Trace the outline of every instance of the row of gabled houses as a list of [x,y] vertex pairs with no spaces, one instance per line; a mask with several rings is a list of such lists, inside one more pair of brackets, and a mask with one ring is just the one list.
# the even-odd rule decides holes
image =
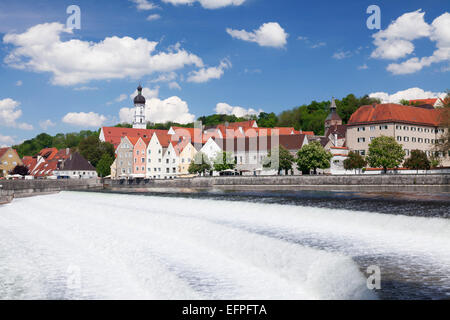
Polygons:
[[116,158],[111,168],[111,176],[116,179],[125,178],[171,179],[182,176],[189,176],[189,167],[194,159],[196,154],[200,152],[206,155],[210,160],[214,160],[222,150],[233,155],[236,166],[236,173],[240,175],[251,175],[272,174],[274,173],[263,169],[263,162],[275,144],[282,146],[294,154],[309,142],[308,137],[313,137],[313,132],[304,132],[298,131],[293,128],[258,128],[256,121],[248,121],[221,125],[210,129],[199,128],[189,128],[173,127],[168,130],[137,129],[102,127],[100,134],[100,139],[113,144],[116,148]]

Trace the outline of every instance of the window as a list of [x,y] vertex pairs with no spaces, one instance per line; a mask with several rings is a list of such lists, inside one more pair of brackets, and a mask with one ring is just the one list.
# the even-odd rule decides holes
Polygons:
[[370,129],[370,131],[374,131],[375,130],[375,126],[371,126]]
[[402,137],[401,136],[397,136],[397,141],[402,141]]
[[8,157],[11,158],[12,158],[12,154],[9,154]]
[[399,130],[401,130],[401,126],[400,125],[396,125],[396,129]]
[[139,171],[139,167],[136,167],[136,171]]
[[158,150],[158,153],[161,154],[161,150],[162,149]]
[[361,131],[365,131],[365,127],[358,127],[357,131],[360,132]]
[[403,141],[405,142],[409,142],[409,137],[404,137]]
[[411,131],[416,131],[416,127],[411,127]]
[[365,138],[364,137],[360,137],[359,139],[358,137],[358,143],[365,142]]
[[151,163],[151,159],[149,157],[148,162],[149,163]]
[[137,158],[134,158],[134,162],[137,163]]
[[404,125],[403,130],[408,131],[409,129],[409,127],[405,126]]
[[173,159],[172,163],[175,163],[176,161],[176,159]]
[[170,169],[168,168],[166,168],[166,173],[170,173]]
[[173,173],[176,173],[176,168],[174,167],[173,169]]
[[431,129],[425,128],[424,131],[428,133],[430,130]]
[[404,150],[407,157],[408,156],[410,155],[410,151],[407,149]]
[[425,141],[425,143],[430,143],[430,139],[428,138],[426,138]]
[[166,159],[166,164],[169,164],[169,159]]
[[182,159],[182,163],[185,163],[185,159],[183,157]]
[[412,137],[412,142],[416,142],[416,137]]
[[144,163],[145,163],[145,158],[141,158],[141,162]]
[[418,128],[418,132],[423,132],[423,128]]
[[375,138],[376,137],[370,137],[370,141],[372,142]]
[[387,130],[388,128],[388,126],[386,125],[378,127],[381,129],[379,130]]
[[365,154],[365,150],[361,150],[359,151],[360,155],[364,156]]
[[161,163],[162,161],[161,157],[159,160],[158,158],[158,162]]
[[139,150],[136,151],[137,155],[139,155]]
[[141,167],[141,170],[144,172],[145,171],[145,167]]
[[423,138],[418,138],[418,142],[421,143],[423,143]]

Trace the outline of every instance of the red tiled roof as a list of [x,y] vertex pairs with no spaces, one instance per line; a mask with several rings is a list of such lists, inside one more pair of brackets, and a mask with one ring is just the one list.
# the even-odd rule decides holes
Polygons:
[[43,157],[47,159],[48,160],[50,160],[54,158],[58,152],[58,149],[54,148],[43,148],[38,154],[38,155]]
[[412,104],[420,103],[421,104],[428,104],[434,106],[438,99],[436,98],[432,99],[420,99],[410,100],[409,102]]
[[11,148],[7,147],[3,147],[5,148],[0,148],[0,158]]
[[121,138],[126,136],[129,137],[134,137],[151,138],[154,132],[163,132],[167,134],[168,130],[141,129],[113,127],[104,127],[102,128],[104,136],[106,142],[113,144],[115,148],[120,144]]
[[237,129],[240,127],[242,127],[244,129],[252,128],[255,125],[256,121],[254,120],[250,120],[248,121],[241,122],[237,122],[229,123],[227,127],[227,128],[232,129]]
[[37,159],[33,157],[29,156],[24,156],[22,160],[24,166],[26,166],[29,170],[29,171],[33,170],[37,163]]
[[380,123],[395,122],[408,123],[420,125],[439,126],[439,117],[440,111],[437,109],[430,110],[430,109],[419,108],[411,106],[405,106],[397,104],[378,104],[373,106],[371,105],[360,107],[351,117],[348,124],[350,126],[362,124]]

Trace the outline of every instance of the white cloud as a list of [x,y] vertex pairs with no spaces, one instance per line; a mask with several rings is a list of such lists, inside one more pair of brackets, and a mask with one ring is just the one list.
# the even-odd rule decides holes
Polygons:
[[20,80],[19,79],[16,83],[16,86],[22,86],[23,84],[24,83]]
[[[145,113],[147,121],[155,123],[164,123],[168,121],[171,121],[183,124],[193,122],[195,119],[195,115],[191,114],[187,103],[177,96],[174,96],[164,100],[158,99],[158,88],[155,89],[143,88],[142,94],[146,99]],[[132,123],[134,115],[134,108],[121,108],[119,114],[120,122]],[[130,95],[133,99],[137,93],[137,91]]]
[[117,98],[114,100],[117,102],[121,102],[127,99],[128,95],[126,94],[122,94]]
[[97,87],[81,86],[83,87],[77,87],[72,90],[79,91],[95,91],[100,89]]
[[17,121],[22,115],[22,110],[18,108],[21,103],[10,98],[5,98],[7,99],[0,100],[0,124],[8,127],[12,127],[21,129],[26,130],[32,130],[33,126],[29,124],[25,123],[18,123]]
[[278,23],[274,22],[268,22],[270,23],[265,23],[258,29],[252,32],[248,32],[244,30],[236,30],[229,28],[226,29],[227,33],[234,38],[246,41],[258,43],[261,46],[268,47],[283,48],[287,43],[288,34],[285,31]]
[[415,87],[411,88],[391,94],[384,92],[379,92],[371,93],[369,96],[373,98],[378,98],[384,103],[398,103],[402,100],[428,99],[431,98],[442,98],[446,96],[446,93],[442,92],[436,92],[426,91],[420,88]]
[[170,82],[168,85],[170,89],[175,89],[180,90],[182,89],[180,85],[177,82],[173,81],[175,82]]
[[224,73],[224,70],[229,68],[232,67],[231,62],[226,59],[225,59],[216,67],[203,68],[199,70],[191,72],[187,80],[189,82],[199,83],[203,83],[207,82],[212,79],[220,79]]
[[170,82],[175,80],[179,76],[174,72],[169,72],[171,73],[166,73],[160,74],[157,78],[150,81],[151,83],[166,82]]
[[121,79],[129,77],[135,79],[158,72],[169,72],[183,68],[189,65],[203,67],[203,63],[201,58],[182,49],[178,46],[174,46],[164,52],[156,52],[157,43],[143,38],[134,39],[130,37],[108,37],[99,42],[82,41],[77,39],[62,41],[60,37],[63,34],[72,34],[71,30],[66,29],[62,23],[46,23],[32,27],[22,34],[6,34],[3,39],[4,43],[16,46],[5,58],[4,62],[11,67],[38,72],[49,72],[53,74],[52,83],[56,85],[74,85],[88,82],[94,80]]
[[423,38],[427,38],[436,43],[436,49],[431,56],[419,58],[420,57],[413,57],[405,61],[398,63],[392,63],[388,65],[387,70],[396,75],[415,73],[432,64],[446,61],[450,61],[450,14],[447,12],[436,18],[431,25],[425,22],[424,18],[425,12],[419,10],[414,12],[406,13],[401,16],[391,23],[387,29],[380,31],[373,35],[375,47],[377,48],[372,52],[371,57],[375,58],[396,60],[407,56],[414,53],[415,47],[412,40]]
[[152,14],[148,16],[146,20],[149,21],[154,21],[159,19],[162,17],[158,14]]
[[258,115],[263,111],[262,109],[256,110],[251,108],[247,109],[244,108],[239,106],[230,106],[229,104],[225,103],[218,103],[216,106],[215,111],[217,114],[221,114],[234,115],[238,117],[243,117],[249,115]]
[[352,56],[353,55],[352,52],[348,51],[344,51],[340,50],[342,51],[335,52],[332,57],[335,59],[340,60],[348,58]]
[[202,6],[203,7],[207,9],[215,9],[222,8],[228,6],[239,6],[243,4],[246,0],[163,0],[163,2],[168,3],[170,3],[174,5],[191,5],[196,2],[199,2]]
[[48,119],[44,121],[40,121],[39,123],[40,127],[44,130],[46,130],[50,127],[52,127],[56,125],[56,124],[49,119]]
[[147,0],[129,0],[132,2],[136,4],[136,8],[141,11],[142,10],[152,10],[158,8],[158,6],[153,3],[152,3]]
[[365,65],[358,66],[358,70],[366,70],[370,68],[366,65],[368,64],[363,64]]
[[326,43],[324,42],[321,42],[311,45],[311,48],[315,49],[318,48],[326,46]]
[[87,113],[83,112],[75,113],[72,112],[65,115],[62,120],[65,123],[76,126],[83,127],[101,127],[106,120],[106,116],[102,115],[92,112]]
[[0,147],[5,147],[10,146],[14,144],[14,138],[10,136],[4,136],[0,134]]

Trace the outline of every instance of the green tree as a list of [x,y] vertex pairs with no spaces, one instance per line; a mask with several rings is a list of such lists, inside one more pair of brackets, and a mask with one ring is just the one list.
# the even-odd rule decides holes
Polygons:
[[198,152],[195,156],[188,169],[189,173],[192,174],[201,174],[205,175],[206,172],[211,170],[211,165],[208,156],[201,152]]
[[369,145],[369,154],[367,160],[370,166],[376,168],[383,168],[385,174],[388,168],[397,168],[403,161],[405,156],[405,152],[400,144],[395,141],[394,137],[381,136],[374,139]]
[[332,157],[332,154],[324,149],[319,142],[314,141],[304,146],[298,151],[296,160],[299,171],[300,169],[303,174],[309,174],[311,170],[314,170],[314,174],[317,174],[317,169],[325,169],[330,168],[330,161]]
[[106,153],[104,153],[100,159],[96,167],[96,170],[99,176],[101,177],[105,177],[110,175],[111,173],[111,166],[114,161],[114,159],[110,154]]
[[295,160],[294,156],[290,153],[287,149],[280,145],[280,146],[272,149],[269,153],[263,164],[264,168],[268,168],[273,169],[278,171],[278,176],[284,170],[287,176],[289,172],[293,170],[293,163]]
[[436,168],[440,166],[441,162],[441,160],[438,155],[437,153],[433,153],[431,157],[430,158],[430,164],[432,168]]
[[234,170],[236,166],[236,163],[234,158],[232,154],[228,152],[219,152],[214,160],[214,165],[213,163],[214,169],[215,171],[220,172],[227,170]]
[[400,104],[401,104],[405,106],[410,106],[411,104],[409,100],[402,99],[400,102]]
[[415,170],[429,170],[431,166],[431,163],[426,154],[426,153],[420,150],[412,150],[411,153],[410,157],[406,159],[403,165],[403,167]]
[[79,153],[91,163],[95,168],[104,154],[108,154],[112,158],[114,158],[115,151],[113,145],[109,143],[105,142],[101,142],[97,136],[89,136],[80,142],[77,149]]
[[354,170],[361,169],[367,166],[367,161],[358,152],[351,151],[348,155],[347,159],[344,160],[344,168],[347,170]]
[[269,113],[261,112],[258,117],[257,123],[259,127],[264,128],[272,128],[276,126],[278,121],[278,118],[275,113]]

